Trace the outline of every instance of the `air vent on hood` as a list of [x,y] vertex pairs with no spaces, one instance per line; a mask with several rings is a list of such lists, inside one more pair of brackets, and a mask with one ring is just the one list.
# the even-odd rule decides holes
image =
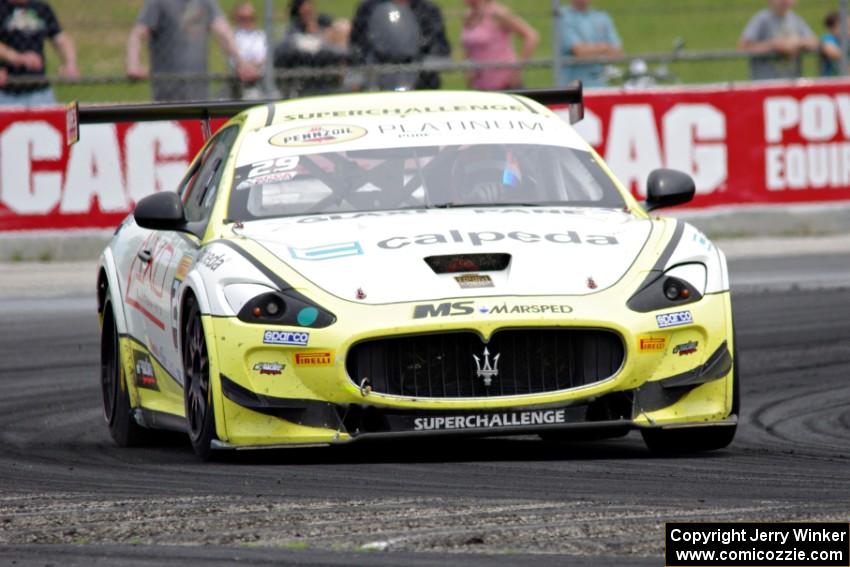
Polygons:
[[493,271],[500,271],[504,270],[509,266],[511,259],[511,255],[503,253],[491,253],[487,254],[462,254],[425,257],[425,261],[436,274]]

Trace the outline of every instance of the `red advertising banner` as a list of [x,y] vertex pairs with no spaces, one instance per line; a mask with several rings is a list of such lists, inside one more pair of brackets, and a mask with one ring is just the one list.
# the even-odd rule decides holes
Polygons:
[[199,122],[127,123],[83,126],[79,143],[69,147],[66,143],[65,109],[0,111],[0,231],[81,228],[109,228],[117,226],[139,199],[155,191],[175,189],[192,158],[204,142]]
[[725,86],[594,93],[587,95],[588,112],[577,128],[605,159],[616,174],[637,196],[643,196],[644,181],[652,169],[663,167],[682,170],[694,176],[698,193],[690,207],[751,204],[802,203],[850,200],[850,80],[821,82],[803,81],[793,84],[741,84]]
[[[690,207],[850,201],[850,81],[838,81],[759,85],[755,84],[631,91],[602,91],[586,93],[587,118],[576,126],[635,194],[641,198],[646,177],[654,168],[667,167],[689,172],[697,183],[697,197]],[[69,148],[65,142],[65,111],[58,109],[0,111],[0,231],[108,228],[116,226],[140,198],[152,192],[176,188],[189,162],[204,142],[199,122],[170,122],[88,125],[81,128],[80,142]]]

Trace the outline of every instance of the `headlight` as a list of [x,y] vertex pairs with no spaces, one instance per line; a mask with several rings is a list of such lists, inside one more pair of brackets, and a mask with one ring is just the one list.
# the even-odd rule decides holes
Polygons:
[[640,289],[628,300],[627,305],[631,310],[643,313],[688,304],[698,301],[702,298],[705,291],[707,271],[705,265],[698,263],[676,265],[654,279],[648,279]]
[[275,291],[263,286],[252,284],[233,284],[225,287],[225,297],[239,319],[247,323],[261,323],[314,328],[323,328],[333,324],[336,320],[335,316],[328,311],[294,290]]

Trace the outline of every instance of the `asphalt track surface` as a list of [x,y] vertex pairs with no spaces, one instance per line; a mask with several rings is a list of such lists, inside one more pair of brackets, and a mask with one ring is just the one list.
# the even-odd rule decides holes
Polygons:
[[342,448],[240,453],[221,462],[201,464],[179,435],[147,448],[121,449],[114,447],[102,422],[98,381],[98,331],[91,298],[0,300],[0,565],[126,565],[193,564],[414,565],[514,565],[533,561],[537,565],[661,564],[664,520],[850,520],[850,254],[788,258],[749,259],[731,263],[743,391],[743,415],[736,440],[728,450],[698,456],[659,458],[649,455],[638,435],[597,443],[544,442],[533,438],[491,439],[445,443],[359,445]]

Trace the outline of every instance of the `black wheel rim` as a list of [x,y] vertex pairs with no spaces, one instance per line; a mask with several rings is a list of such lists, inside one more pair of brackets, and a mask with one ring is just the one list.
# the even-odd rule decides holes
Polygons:
[[196,440],[200,438],[203,432],[209,407],[209,379],[207,350],[201,322],[199,316],[195,315],[189,320],[186,336],[186,343],[184,349],[184,366],[186,378],[186,408],[191,437]]
[[118,393],[120,366],[118,359],[119,346],[111,311],[107,309],[104,316],[101,345],[101,380],[104,414],[107,423],[111,425],[114,420]]

